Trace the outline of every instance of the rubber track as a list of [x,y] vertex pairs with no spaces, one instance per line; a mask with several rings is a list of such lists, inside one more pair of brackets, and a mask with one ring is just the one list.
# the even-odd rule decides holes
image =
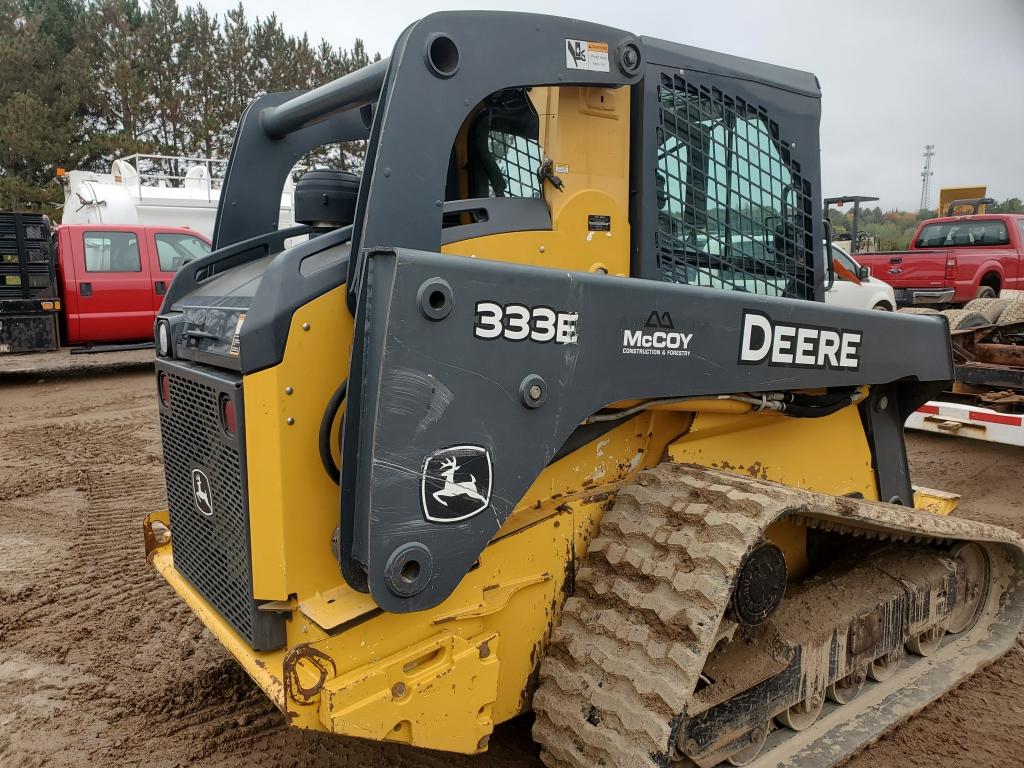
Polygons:
[[532,735],[542,748],[541,759],[550,768],[648,768],[667,765],[674,753],[673,734],[711,650],[732,591],[733,579],[747,551],[761,540],[767,526],[784,515],[794,516],[807,524],[889,539],[963,539],[1006,543],[1019,552],[1022,542],[1015,534],[995,526],[915,512],[891,505],[825,495],[699,467],[664,463],[639,475],[637,484],[621,489],[612,509],[607,512],[577,574],[574,594],[568,598],[542,664],[533,706],[536,716]]

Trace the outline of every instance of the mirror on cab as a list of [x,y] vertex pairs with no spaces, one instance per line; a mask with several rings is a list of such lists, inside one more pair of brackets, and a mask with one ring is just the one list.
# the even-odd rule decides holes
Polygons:
[[869,266],[859,266],[857,270],[857,275],[858,279],[863,280],[868,280],[871,276],[871,272]]

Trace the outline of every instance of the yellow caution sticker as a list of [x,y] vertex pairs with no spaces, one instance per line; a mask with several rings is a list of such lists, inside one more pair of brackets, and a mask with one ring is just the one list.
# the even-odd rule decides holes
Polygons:
[[602,72],[609,72],[609,47],[607,42],[601,42],[566,39],[566,68]]

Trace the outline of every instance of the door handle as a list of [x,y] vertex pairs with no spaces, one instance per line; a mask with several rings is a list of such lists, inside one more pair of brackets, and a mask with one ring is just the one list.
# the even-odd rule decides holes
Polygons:
[[825,260],[827,268],[827,279],[825,282],[825,291],[827,292],[832,290],[835,284],[835,273],[834,260],[832,250],[832,230],[830,220],[826,214],[823,220],[823,225],[826,242]]
[[83,282],[79,284],[79,292],[80,296],[84,297],[88,297],[92,296],[92,286],[90,282]]
[[166,282],[161,280],[154,282],[154,290],[157,295],[166,295]]
[[902,257],[893,257],[891,258],[890,259],[890,263],[893,264],[901,264],[903,260]]

